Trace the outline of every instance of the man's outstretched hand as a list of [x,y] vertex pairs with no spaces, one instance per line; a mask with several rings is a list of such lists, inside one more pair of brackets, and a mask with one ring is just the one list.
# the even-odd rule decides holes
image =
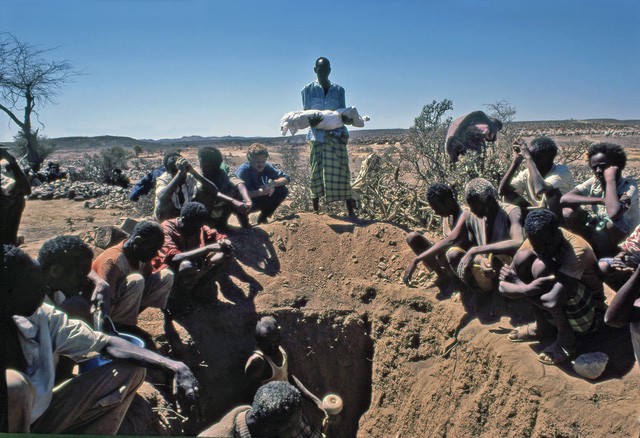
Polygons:
[[173,392],[179,399],[187,415],[195,415],[195,420],[200,422],[201,416],[198,400],[199,392],[199,383],[189,368],[183,362],[174,374],[173,387]]

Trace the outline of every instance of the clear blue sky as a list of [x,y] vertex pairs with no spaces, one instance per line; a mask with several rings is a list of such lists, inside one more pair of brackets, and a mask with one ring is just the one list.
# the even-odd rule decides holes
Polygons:
[[[332,80],[346,87],[347,103],[372,116],[369,128],[408,128],[425,103],[446,98],[454,102],[453,117],[480,108],[482,104],[504,99],[517,106],[517,120],[542,120],[607,117],[625,119],[640,119],[640,2],[636,0],[535,0],[341,1],[178,1],[0,0],[0,29],[29,44],[58,48],[50,55],[56,59],[68,59],[85,74],[65,86],[56,103],[40,110],[41,132],[50,137],[105,134],[157,139],[196,135],[278,136],[281,115],[301,107],[300,89],[315,78],[312,67],[317,56],[326,56],[332,63]],[[17,128],[0,113],[0,141],[11,140]]]

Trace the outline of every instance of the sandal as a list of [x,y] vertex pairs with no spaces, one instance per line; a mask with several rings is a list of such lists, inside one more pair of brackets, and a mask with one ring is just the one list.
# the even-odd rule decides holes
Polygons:
[[558,365],[566,362],[573,358],[575,351],[562,346],[557,344],[557,342],[555,342],[549,346],[542,351],[538,356],[538,361],[545,365]]
[[530,328],[533,324],[526,324],[528,325],[521,326],[514,329],[508,334],[508,340],[515,343],[532,342],[539,340],[535,333],[531,333]]

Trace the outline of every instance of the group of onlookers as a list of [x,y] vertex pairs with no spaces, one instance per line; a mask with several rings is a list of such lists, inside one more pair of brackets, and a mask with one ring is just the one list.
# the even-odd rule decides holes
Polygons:
[[[433,244],[419,233],[411,232],[406,241],[417,255],[407,267],[404,278],[408,284],[417,266],[422,263],[436,275],[436,284],[443,290],[460,289],[465,306],[473,311],[482,300],[489,298],[493,302],[492,311],[497,311],[495,303],[500,296],[513,299],[523,298],[529,301],[535,314],[535,322],[515,329],[508,335],[511,342],[527,342],[554,336],[555,340],[540,353],[537,360],[548,365],[560,364],[575,357],[578,347],[577,337],[598,330],[606,322],[612,325],[630,324],[636,356],[640,358],[640,306],[633,302],[640,297],[638,267],[640,248],[640,215],[637,183],[623,174],[627,155],[620,145],[609,143],[592,144],[586,154],[593,176],[577,186],[569,167],[555,162],[559,148],[552,139],[544,136],[533,139],[529,145],[521,140],[516,142],[512,161],[497,190],[489,181],[477,177],[466,185],[464,196],[467,207],[461,207],[453,190],[447,184],[434,184],[427,190],[427,201],[437,215],[442,216],[444,238]],[[607,310],[603,286],[605,282],[620,290]],[[525,168],[516,173],[523,163]]]
[[[0,147],[0,158],[8,162],[2,169],[1,237],[3,246],[0,274],[6,304],[0,323],[6,353],[9,432],[116,434],[139,385],[144,381],[144,367],[162,367],[173,373],[176,387],[192,403],[199,391],[198,382],[186,364],[167,358],[115,336],[114,329],[136,332],[139,311],[148,307],[158,307],[171,319],[185,302],[213,302],[218,294],[215,279],[234,259],[234,250],[228,238],[230,215],[235,214],[241,227],[251,228],[250,213],[258,212],[257,225],[265,224],[288,195],[289,176],[267,163],[269,152],[263,144],[252,144],[243,163],[232,177],[219,149],[207,146],[198,149],[199,172],[176,150],[164,154],[163,165],[134,185],[130,198],[135,201],[142,195],[154,191],[154,219],[138,223],[127,238],[95,257],[90,247],[76,236],[59,236],[42,244],[37,262],[19,248],[17,230],[31,183],[12,155]],[[326,428],[327,415],[321,402],[288,371],[287,354],[280,345],[280,330],[274,318],[263,319],[255,326],[258,349],[247,361],[246,374],[257,390],[253,405],[236,408],[202,436],[321,436],[318,429]],[[325,196],[327,202],[345,199],[350,220],[358,221],[352,192],[346,146],[349,135],[346,127],[331,132],[316,128],[322,116],[310,120],[311,184],[314,211],[319,212],[319,197]],[[330,65],[326,58],[317,59],[314,69],[319,79],[302,90],[303,109],[335,110],[345,106],[344,89],[328,80]],[[301,413],[301,395],[317,406],[324,414],[323,427],[313,429]],[[74,375],[73,364],[98,353],[117,360]],[[110,182],[127,187],[130,181],[119,171],[113,171]],[[52,178],[63,176],[55,165],[50,172]],[[343,123],[350,124],[352,120],[343,115]]]
[[[198,382],[184,363],[164,357],[119,338],[113,330],[136,333],[139,312],[148,307],[161,308],[170,319],[183,303],[215,302],[217,296],[216,277],[233,261],[234,250],[225,232],[229,231],[227,220],[232,212],[237,213],[241,226],[250,227],[248,212],[259,211],[258,224],[264,224],[286,197],[289,177],[266,162],[269,153],[263,145],[254,144],[249,149],[247,162],[237,170],[238,180],[228,177],[219,150],[210,146],[199,150],[201,174],[176,152],[166,153],[164,161],[165,172],[157,175],[155,190],[155,221],[142,221],[136,225],[127,239],[107,249],[96,257],[90,247],[77,236],[58,236],[43,243],[36,262],[8,239],[3,244],[1,278],[7,306],[2,326],[6,349],[10,432],[82,433],[111,434],[117,432],[137,388],[144,380],[144,367],[162,367],[174,373],[177,389],[192,403],[199,391]],[[320,437],[320,433],[301,414],[301,394],[325,413],[321,401],[311,393],[289,372],[287,354],[280,345],[280,329],[274,318],[263,318],[256,327],[257,349],[247,362],[247,378],[257,390],[253,406],[246,407],[203,432],[203,436],[219,436],[228,421],[228,433],[237,433],[238,427],[257,436],[275,431],[291,431],[299,436]],[[76,374],[72,371],[73,365],[100,353],[119,360]]]

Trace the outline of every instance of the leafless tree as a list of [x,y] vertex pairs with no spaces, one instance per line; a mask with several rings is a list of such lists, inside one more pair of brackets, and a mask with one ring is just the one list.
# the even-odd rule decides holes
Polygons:
[[52,49],[44,49],[21,42],[14,36],[3,32],[0,36],[0,108],[20,129],[20,135],[26,142],[26,158],[34,170],[38,170],[44,158],[38,149],[38,129],[33,128],[33,116],[37,116],[37,109],[48,103],[52,103],[64,84],[69,82],[78,74],[67,60],[58,61],[47,59]]

